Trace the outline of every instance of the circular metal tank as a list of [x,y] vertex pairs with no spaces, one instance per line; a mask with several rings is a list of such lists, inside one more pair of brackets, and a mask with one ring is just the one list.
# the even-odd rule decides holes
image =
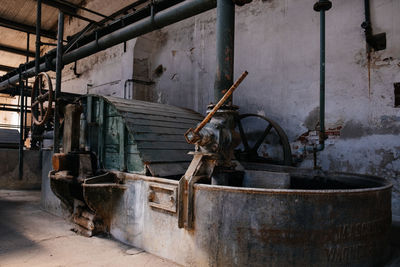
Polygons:
[[384,263],[389,253],[389,234],[391,223],[391,184],[383,178],[364,175],[329,173],[319,175],[291,172],[290,177],[290,189],[277,189],[230,187],[201,184],[195,185],[195,228],[194,233],[198,248],[208,255],[207,265],[212,266],[378,266]]

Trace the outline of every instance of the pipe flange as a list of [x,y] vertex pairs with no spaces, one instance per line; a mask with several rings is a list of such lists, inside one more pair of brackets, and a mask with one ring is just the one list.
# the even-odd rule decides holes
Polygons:
[[313,7],[314,11],[320,12],[321,11],[328,11],[332,6],[332,2],[328,0],[321,0],[317,2],[316,2]]
[[239,6],[242,6],[248,3],[252,2],[252,0],[233,0],[234,3]]

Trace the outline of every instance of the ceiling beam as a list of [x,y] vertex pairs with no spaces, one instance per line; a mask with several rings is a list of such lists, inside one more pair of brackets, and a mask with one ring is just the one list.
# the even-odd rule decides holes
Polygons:
[[26,56],[28,54],[29,57],[35,57],[35,53],[31,51],[27,52],[26,50],[13,47],[0,44],[0,51],[3,51],[15,54]]
[[77,9],[75,8],[60,2],[52,0],[42,0],[42,4],[56,8],[66,13],[76,13],[77,11]]
[[[35,34],[36,33],[36,29],[35,26],[32,26],[13,21],[5,19],[0,17],[0,26],[19,31],[28,33]],[[41,36],[49,38],[54,40],[58,39],[56,37],[56,32],[51,31],[47,30],[41,29]]]
[[56,8],[62,11],[67,15],[92,23],[96,23],[97,22],[88,18],[77,14],[77,8],[71,6],[55,0],[42,0],[42,4]]
[[9,72],[16,69],[15,67],[14,67],[3,65],[0,64],[0,71]]

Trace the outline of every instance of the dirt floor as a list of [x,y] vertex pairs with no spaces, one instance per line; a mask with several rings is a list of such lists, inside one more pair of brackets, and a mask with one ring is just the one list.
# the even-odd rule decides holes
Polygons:
[[96,237],[88,238],[80,236],[70,230],[71,226],[63,219],[50,214],[40,209],[40,191],[20,191],[0,190],[0,266],[89,266],[179,266],[171,262],[121,243],[106,237]]

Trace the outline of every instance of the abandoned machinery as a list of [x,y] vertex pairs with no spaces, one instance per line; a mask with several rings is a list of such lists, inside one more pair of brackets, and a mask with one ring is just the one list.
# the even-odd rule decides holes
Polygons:
[[[235,119],[240,118],[235,106],[220,105],[210,106],[206,123],[199,123],[203,116],[193,111],[162,104],[94,95],[87,95],[64,107],[62,139],[56,141],[62,143],[62,153],[53,155],[53,170],[49,175],[53,192],[58,196],[69,210],[77,231],[83,235],[90,236],[99,232],[107,232],[122,241],[184,265],[205,266],[260,266],[313,265],[317,266],[350,264],[356,266],[368,266],[382,263],[388,252],[388,237],[391,220],[391,184],[384,179],[372,176],[325,172],[313,169],[300,169],[289,166],[260,163],[260,155],[253,161],[236,161],[234,155],[235,146],[245,141],[235,129]],[[201,128],[191,129],[196,124]]]
[[[234,4],[242,5],[252,1],[210,0],[186,1],[155,14],[143,24],[137,23],[96,40],[96,51],[152,30],[154,21],[164,26],[217,6],[217,69],[215,85],[215,104],[209,105],[206,118],[191,110],[163,104],[96,95],[85,95],[73,100],[57,99],[56,109],[52,113],[53,95],[51,86],[44,91],[40,89],[41,81],[35,82],[39,96],[32,95],[32,107],[35,125],[45,125],[53,113],[60,117],[61,124],[53,144],[61,150],[52,157],[53,169],[49,174],[51,189],[69,211],[77,232],[89,236],[102,232],[109,233],[119,240],[186,266],[286,266],[290,265],[311,266],[380,266],[388,256],[388,241],[391,222],[391,184],[383,178],[345,173],[331,173],[316,169],[302,169],[293,167],[290,146],[286,134],[278,124],[269,118],[253,114],[238,114],[238,107],[232,104],[232,93],[246,76],[246,72],[233,84]],[[321,15],[321,99],[320,144],[312,148],[315,153],[324,149],[325,33],[325,13],[331,6],[330,2],[321,0],[314,7]],[[62,59],[65,64],[93,53],[91,43],[64,55]],[[0,83],[0,87],[16,79],[12,77],[8,81]],[[47,74],[39,74],[37,79],[48,78]]]

